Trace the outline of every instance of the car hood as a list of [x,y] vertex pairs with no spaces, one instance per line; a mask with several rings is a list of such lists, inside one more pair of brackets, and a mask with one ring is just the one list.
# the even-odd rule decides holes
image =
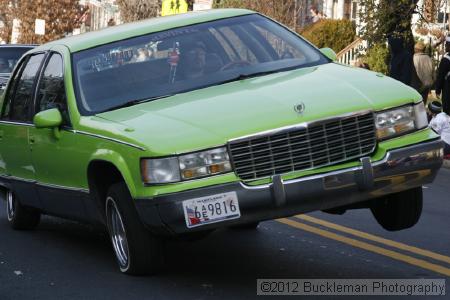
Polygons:
[[[231,139],[272,129],[365,110],[380,110],[420,100],[420,95],[412,89],[401,83],[383,75],[361,69],[331,63],[324,65],[273,74],[229,83],[176,95],[171,97],[96,115],[90,120],[104,123],[111,122],[117,126],[114,131],[116,135],[120,132],[128,141],[133,141],[148,149],[155,155],[165,155],[186,152],[223,145]],[[305,108],[304,113],[298,113],[293,107],[303,103]]]

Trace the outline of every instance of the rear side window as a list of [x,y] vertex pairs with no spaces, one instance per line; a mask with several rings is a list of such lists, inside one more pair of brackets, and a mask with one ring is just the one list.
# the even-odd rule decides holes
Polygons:
[[4,101],[3,106],[1,117],[1,119],[9,119],[11,107],[12,97],[17,86],[18,80],[19,79],[24,66],[26,64],[27,58],[24,58],[20,63],[20,64],[17,69],[10,81],[11,81],[9,88],[5,93]]
[[63,60],[60,54],[53,53],[50,58],[43,72],[43,74],[39,83],[37,94],[37,106],[38,104],[37,112],[38,112],[54,108],[58,108],[63,116],[65,122],[68,122],[68,115],[64,82],[63,73]]
[[38,54],[30,57],[30,58],[23,69],[17,82],[12,87],[10,95],[11,95],[11,102],[8,114],[10,120],[19,121],[28,121],[31,119],[29,117],[33,102],[33,91],[35,81],[41,64],[45,54]]

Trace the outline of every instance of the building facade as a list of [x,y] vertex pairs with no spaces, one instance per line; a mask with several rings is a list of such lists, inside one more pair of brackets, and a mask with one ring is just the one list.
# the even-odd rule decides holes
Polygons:
[[108,26],[121,23],[119,9],[114,0],[81,0],[80,3],[82,5],[87,6],[88,9],[83,17],[83,24],[79,30],[79,34],[88,31],[92,31],[107,27]]

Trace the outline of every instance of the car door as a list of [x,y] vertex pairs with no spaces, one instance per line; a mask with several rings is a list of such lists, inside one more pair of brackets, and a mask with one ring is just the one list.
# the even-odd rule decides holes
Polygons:
[[35,187],[35,171],[32,164],[31,155],[30,143],[32,139],[29,134],[32,127],[31,114],[34,101],[34,91],[37,78],[46,53],[38,53],[30,55],[23,59],[19,68],[18,67],[5,95],[0,120],[1,158],[3,165],[4,176],[8,179],[14,192],[20,200],[22,204],[40,208],[41,204],[36,196]]
[[35,109],[35,113],[55,108],[61,112],[63,120],[62,128],[57,128],[57,134],[54,128],[39,128],[31,127],[30,132],[33,142],[31,146],[33,166],[36,174],[37,183],[36,187],[45,211],[49,213],[66,217],[80,219],[85,219],[86,213],[83,200],[87,195],[87,191],[76,187],[76,183],[74,179],[74,171],[79,168],[75,154],[77,147],[76,140],[77,136],[70,130],[71,126],[64,81],[63,56],[56,52],[50,52],[42,71],[37,85]]

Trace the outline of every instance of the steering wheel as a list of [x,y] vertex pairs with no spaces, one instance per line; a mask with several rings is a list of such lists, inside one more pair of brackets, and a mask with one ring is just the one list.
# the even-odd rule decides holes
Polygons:
[[223,66],[220,70],[223,71],[227,70],[232,69],[237,66],[248,66],[252,64],[248,61],[244,60],[240,60],[238,61],[233,61]]

